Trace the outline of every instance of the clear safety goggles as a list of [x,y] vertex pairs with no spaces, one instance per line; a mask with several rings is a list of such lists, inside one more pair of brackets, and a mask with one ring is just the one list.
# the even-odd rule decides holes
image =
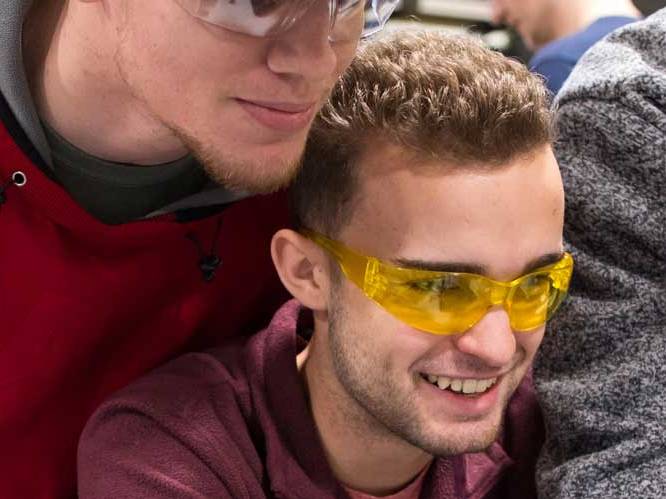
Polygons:
[[573,270],[573,258],[568,252],[556,263],[543,267],[507,282],[493,280],[481,275],[466,273],[433,271],[396,266],[380,259],[359,253],[316,232],[304,230],[303,234],[324,249],[336,260],[345,276],[362,290],[364,294],[400,321],[417,329],[437,335],[451,335],[465,332],[480,320],[492,306],[501,306],[506,310],[513,330],[523,332],[534,330],[547,322],[557,311],[567,294]]
[[258,37],[276,36],[287,30],[310,10],[316,2],[325,2],[329,5],[330,31],[329,40],[334,41],[342,41],[357,40],[368,36],[382,29],[398,4],[400,0],[175,0],[190,14],[204,21],[232,31]]

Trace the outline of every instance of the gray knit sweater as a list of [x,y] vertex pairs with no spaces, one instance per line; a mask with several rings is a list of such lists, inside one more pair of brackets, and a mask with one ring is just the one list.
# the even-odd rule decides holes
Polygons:
[[548,330],[535,367],[535,379],[546,421],[548,437],[539,462],[537,480],[542,498],[666,498],[666,8],[647,19],[616,31],[591,49],[578,64],[557,100],[561,138],[556,146],[567,193],[565,239],[577,262],[570,300]]

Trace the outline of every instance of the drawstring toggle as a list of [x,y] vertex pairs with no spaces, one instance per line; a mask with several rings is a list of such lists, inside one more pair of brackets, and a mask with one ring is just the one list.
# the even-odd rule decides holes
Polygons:
[[9,180],[3,184],[0,184],[0,206],[6,202],[7,198],[6,192],[8,188],[14,185],[18,187],[23,187],[27,182],[27,178],[25,174],[20,171],[14,172]]
[[221,263],[221,259],[216,255],[209,255],[200,259],[199,263],[199,267],[202,273],[203,278],[205,282],[209,282],[213,280],[217,269]]
[[201,272],[203,280],[208,283],[214,280],[217,270],[222,263],[221,259],[218,255],[218,249],[219,239],[221,231],[222,220],[220,216],[217,221],[215,232],[212,239],[210,251],[206,252],[199,240],[193,232],[188,233],[186,236],[189,240],[193,242],[199,255],[198,265]]

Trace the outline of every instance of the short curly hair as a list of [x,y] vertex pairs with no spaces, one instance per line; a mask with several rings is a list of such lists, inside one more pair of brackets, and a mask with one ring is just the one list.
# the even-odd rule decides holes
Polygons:
[[498,166],[552,142],[554,138],[554,119],[549,107],[549,96],[540,78],[530,73],[525,66],[485,47],[476,38],[433,32],[399,32],[363,46],[349,69],[340,79],[314,124],[306,149],[303,165],[291,188],[292,212],[296,227],[306,227],[334,235],[349,216],[356,186],[355,161],[366,148],[378,144],[378,140],[398,145],[424,160],[441,160],[443,164],[465,167],[474,164]]

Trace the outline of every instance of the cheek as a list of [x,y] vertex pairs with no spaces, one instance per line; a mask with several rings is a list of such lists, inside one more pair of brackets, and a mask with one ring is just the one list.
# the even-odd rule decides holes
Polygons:
[[390,365],[392,370],[398,372],[405,372],[432,347],[432,340],[429,335],[415,330],[399,321],[369,299],[358,289],[354,287],[347,290],[347,302],[342,304],[346,309],[346,314],[356,332],[361,335],[363,339],[364,349],[368,355],[372,356],[383,365]]
[[543,339],[545,332],[545,328],[543,325],[542,327],[533,332],[523,333],[515,333],[517,346],[525,352],[525,360],[531,363]]
[[[189,51],[186,43],[178,47],[167,38],[155,32],[156,27],[152,22],[140,29],[135,26],[128,27],[125,35],[122,40],[118,54],[118,62],[126,80],[133,87],[136,92],[146,98],[153,98],[165,93],[177,93],[186,97],[187,76],[197,77],[191,73],[201,68],[196,68],[194,62],[200,59],[189,53],[188,57],[183,56]],[[169,33],[169,24],[163,28],[163,33]]]
[[147,92],[157,92],[181,98],[188,95],[205,93],[209,89],[218,89],[223,83],[237,78],[241,70],[248,72],[260,55],[240,37],[234,37],[218,28],[206,26],[188,14],[174,11],[174,8],[158,7],[149,2],[140,2],[129,12],[127,24],[118,28],[121,38],[119,56],[131,82],[145,88]]

